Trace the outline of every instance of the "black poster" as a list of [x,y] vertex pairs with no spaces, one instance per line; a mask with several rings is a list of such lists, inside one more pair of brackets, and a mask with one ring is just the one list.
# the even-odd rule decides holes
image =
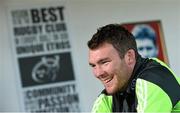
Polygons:
[[59,82],[63,82],[75,80],[74,75],[71,58],[71,56],[69,52],[64,53],[54,54],[48,55],[38,56],[22,58],[19,59],[19,66],[21,78],[23,88],[24,87],[26,87],[38,85],[47,84]]

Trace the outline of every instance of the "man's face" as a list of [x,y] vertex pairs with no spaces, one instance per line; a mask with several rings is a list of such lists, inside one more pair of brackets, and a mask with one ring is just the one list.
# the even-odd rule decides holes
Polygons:
[[92,50],[89,50],[89,63],[92,67],[94,75],[102,82],[108,94],[112,94],[120,90],[123,90],[127,85],[129,79],[131,75],[130,73],[132,70],[130,72],[130,70],[124,59],[120,59],[119,55],[117,51],[111,44],[105,43],[104,44],[97,48]]
[[158,53],[158,51],[152,40],[146,38],[144,39],[136,39],[137,46],[139,54],[143,56],[142,57],[148,58],[157,57]]

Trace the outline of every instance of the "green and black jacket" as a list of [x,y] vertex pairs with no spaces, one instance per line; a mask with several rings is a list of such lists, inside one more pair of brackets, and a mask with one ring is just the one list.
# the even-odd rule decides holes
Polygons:
[[179,78],[173,73],[169,67],[159,60],[155,58],[151,59],[145,59],[140,56],[138,56],[136,65],[135,66],[133,73],[126,91],[122,92],[116,92],[118,93],[112,95],[108,95],[105,90],[103,90],[96,100],[93,107],[92,112],[180,112],[180,78]]

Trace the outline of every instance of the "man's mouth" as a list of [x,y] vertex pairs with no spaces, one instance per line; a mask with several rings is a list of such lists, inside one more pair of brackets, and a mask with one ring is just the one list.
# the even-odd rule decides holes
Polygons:
[[108,78],[103,80],[103,83],[106,84],[110,83],[113,78],[112,76],[112,78]]

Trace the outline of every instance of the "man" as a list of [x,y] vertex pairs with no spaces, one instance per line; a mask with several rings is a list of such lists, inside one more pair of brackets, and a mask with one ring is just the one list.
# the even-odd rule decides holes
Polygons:
[[136,40],[137,46],[138,51],[141,56],[145,58],[150,58],[159,56],[158,55],[158,49],[156,41],[156,34],[152,27],[146,24],[138,24],[137,26],[136,24],[132,31],[132,33],[134,36]]
[[153,59],[143,58],[138,54],[135,39],[132,34],[118,24],[110,24],[98,29],[97,33],[95,33],[90,41],[88,41],[89,53],[89,63],[92,68],[94,74],[103,84],[105,88],[101,93],[95,102],[92,111],[95,112],[165,112],[180,111],[180,79],[172,73],[172,71],[162,62],[157,59]]

